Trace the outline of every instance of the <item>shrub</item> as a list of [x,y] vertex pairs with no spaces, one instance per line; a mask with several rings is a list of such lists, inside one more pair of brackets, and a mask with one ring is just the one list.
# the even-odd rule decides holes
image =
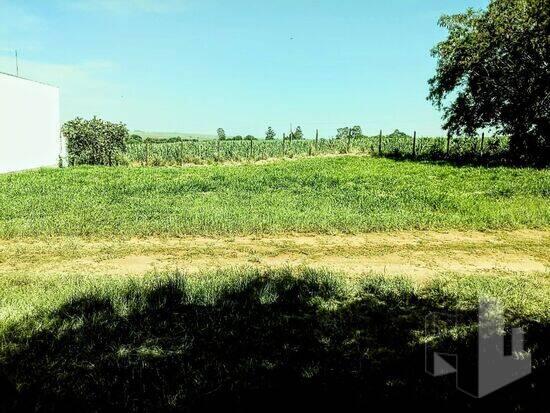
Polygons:
[[126,141],[127,144],[132,144],[141,143],[143,142],[143,138],[139,135],[135,134],[133,134],[129,136]]
[[66,122],[62,128],[62,132],[67,141],[67,148],[69,165],[73,166],[82,164],[97,165],[107,165],[111,166],[115,164],[120,155],[125,152],[126,147],[125,143],[129,136],[127,126],[121,123],[115,124],[95,117],[90,120],[79,118]]

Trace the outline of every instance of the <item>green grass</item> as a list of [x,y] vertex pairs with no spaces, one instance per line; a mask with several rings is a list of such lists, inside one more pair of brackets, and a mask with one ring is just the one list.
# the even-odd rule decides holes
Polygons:
[[[456,407],[457,411],[485,411],[488,405],[499,411],[531,411],[545,401],[550,370],[549,342],[550,314],[547,305],[550,299],[549,275],[492,277],[442,277],[422,287],[402,278],[369,277],[353,282],[326,272],[307,270],[296,272],[284,270],[261,272],[246,270],[223,271],[191,278],[180,275],[129,280],[116,279],[79,283],[74,280],[2,279],[0,303],[15,310],[0,322],[0,385],[0,406],[13,407],[15,411],[113,411],[209,411],[216,409],[253,411],[314,410],[367,411],[379,406],[394,412],[397,407],[435,411],[443,405]],[[477,299],[489,295],[501,299],[507,321],[526,330],[526,346],[533,354],[534,374],[483,401],[474,400],[456,391],[454,377],[433,378],[424,373],[424,345],[427,340],[448,351],[461,353],[475,347]],[[433,313],[456,315],[457,324],[444,325],[437,337],[424,333],[424,318]]]
[[531,169],[462,167],[363,157],[339,157],[335,158],[312,158],[271,163],[230,166],[217,165],[186,168],[130,168],[84,167],[57,170],[49,169],[10,174],[0,176],[0,237],[68,235],[103,236],[129,236],[203,234],[251,234],[285,232],[329,233],[421,229],[494,229],[547,228],[550,223],[550,171]]

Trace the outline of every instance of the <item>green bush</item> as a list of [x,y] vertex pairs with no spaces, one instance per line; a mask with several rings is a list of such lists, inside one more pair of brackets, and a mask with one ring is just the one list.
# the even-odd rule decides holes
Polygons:
[[67,143],[68,161],[71,166],[84,164],[93,165],[106,165],[111,166],[117,163],[117,159],[124,153],[126,148],[125,143],[129,136],[127,126],[121,123],[115,124],[95,117],[90,120],[79,118],[66,122],[62,128],[62,132],[66,139]]
[[139,135],[135,134],[133,134],[129,136],[126,141],[127,144],[134,144],[141,143],[143,142],[143,138]]

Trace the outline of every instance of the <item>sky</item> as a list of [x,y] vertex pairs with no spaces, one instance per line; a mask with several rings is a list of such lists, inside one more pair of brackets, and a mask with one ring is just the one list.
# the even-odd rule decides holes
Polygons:
[[469,7],[484,8],[489,0],[315,0],[0,0],[0,72],[15,73],[14,49],[18,49],[20,76],[52,84],[60,88],[62,122],[73,118],[98,116],[107,120],[125,123],[133,130],[215,134],[218,127],[223,127],[228,135],[247,134],[262,136],[269,125],[280,134],[299,124],[308,137],[318,128],[322,136],[333,136],[337,127],[360,125],[367,134],[398,129],[408,133],[416,130],[420,136],[441,135],[441,114],[426,100],[429,78],[434,74],[436,62],[429,50],[446,35],[436,23],[440,15],[460,12]]

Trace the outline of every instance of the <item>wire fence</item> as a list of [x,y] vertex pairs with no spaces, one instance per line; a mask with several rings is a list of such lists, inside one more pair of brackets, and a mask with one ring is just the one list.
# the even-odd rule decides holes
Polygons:
[[289,140],[244,140],[240,141],[226,140],[187,141],[177,142],[148,142],[127,144],[126,159],[130,164],[138,164],[146,166],[173,166],[194,163],[203,163],[232,161],[255,161],[275,158],[312,156],[319,155],[359,153],[400,158],[469,160],[485,158],[492,159],[504,157],[508,146],[508,138],[500,136],[489,137],[481,136],[448,138],[444,137],[420,137],[412,136],[367,136],[343,138]]

